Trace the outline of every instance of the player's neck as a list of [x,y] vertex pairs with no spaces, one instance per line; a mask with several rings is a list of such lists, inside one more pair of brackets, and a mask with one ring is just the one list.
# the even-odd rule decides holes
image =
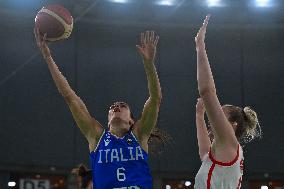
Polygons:
[[114,125],[110,125],[110,130],[109,130],[111,134],[112,134],[118,137],[118,138],[122,138],[128,131],[129,130],[124,127],[121,127],[121,124],[120,126]]

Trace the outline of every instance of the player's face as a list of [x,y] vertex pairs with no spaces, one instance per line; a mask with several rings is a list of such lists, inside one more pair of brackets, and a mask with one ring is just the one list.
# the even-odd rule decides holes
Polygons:
[[129,107],[126,103],[122,102],[115,102],[114,104],[110,106],[109,111],[108,118],[109,122],[110,122],[115,119],[119,119],[123,121],[129,123],[127,122],[132,121],[131,116],[130,108]]

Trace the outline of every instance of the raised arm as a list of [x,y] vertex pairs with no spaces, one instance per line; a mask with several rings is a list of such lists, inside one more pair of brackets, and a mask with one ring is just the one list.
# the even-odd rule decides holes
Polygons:
[[144,106],[141,118],[136,123],[137,127],[134,127],[134,131],[137,134],[143,148],[146,150],[148,149],[147,141],[148,141],[151,131],[155,127],[157,120],[161,99],[162,98],[161,89],[158,77],[154,63],[155,56],[156,52],[156,48],[159,38],[159,37],[155,35],[153,31],[147,31],[141,34],[141,44],[137,46],[138,51],[142,57],[145,71],[146,73],[148,84],[149,97]]
[[35,36],[37,44],[48,66],[50,72],[58,90],[65,100],[68,105],[77,124],[77,125],[83,134],[87,139],[89,143],[90,150],[93,150],[97,142],[99,137],[103,131],[102,127],[100,125],[89,113],[85,105],[81,99],[77,96],[70,86],[65,78],[59,70],[52,57],[44,36],[41,35],[38,29],[35,29]]
[[209,152],[211,144],[208,134],[207,127],[206,129],[206,124],[204,119],[205,109],[203,102],[201,98],[198,98],[196,106],[196,123],[197,135],[199,151],[199,155],[201,160],[203,160],[204,156]]
[[211,15],[207,15],[205,20],[196,37],[195,37],[197,56],[197,74],[198,88],[200,96],[203,100],[207,115],[212,127],[216,144],[220,144],[223,146],[225,145],[229,147],[237,148],[238,142],[235,136],[234,130],[227,119],[223,111],[217,96],[213,77],[207,56],[206,52],[204,39],[205,39],[206,30],[210,16]]

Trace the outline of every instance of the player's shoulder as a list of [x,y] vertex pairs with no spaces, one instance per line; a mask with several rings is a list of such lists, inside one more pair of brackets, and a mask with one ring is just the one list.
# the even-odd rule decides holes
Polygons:
[[131,131],[137,139],[138,140],[140,140],[141,136],[140,137],[141,133],[141,120],[137,120],[139,121],[136,121],[134,125],[132,126],[132,130]]
[[100,132],[101,133],[96,133],[98,134],[91,137],[88,139],[89,147],[90,152],[95,151],[96,151],[96,150],[100,144],[103,139],[104,139],[106,134],[107,134],[107,130],[103,128]]

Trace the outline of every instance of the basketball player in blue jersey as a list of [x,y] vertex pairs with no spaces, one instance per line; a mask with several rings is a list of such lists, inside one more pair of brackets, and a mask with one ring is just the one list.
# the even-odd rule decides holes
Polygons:
[[137,46],[137,50],[142,57],[148,83],[149,97],[145,104],[140,118],[135,122],[131,115],[131,111],[128,105],[123,102],[116,102],[110,108],[108,114],[108,129],[104,129],[96,119],[91,116],[82,100],[73,91],[53,60],[45,39],[46,35],[41,35],[38,29],[35,29],[35,35],[37,43],[47,64],[53,79],[59,91],[66,101],[79,128],[88,141],[93,173],[93,186],[97,189],[152,189],[152,179],[147,161],[148,157],[148,140],[152,131],[156,124],[162,95],[158,76],[155,68],[154,61],[156,53],[156,48],[159,38],[153,31],[147,31],[141,34],[141,44]]

